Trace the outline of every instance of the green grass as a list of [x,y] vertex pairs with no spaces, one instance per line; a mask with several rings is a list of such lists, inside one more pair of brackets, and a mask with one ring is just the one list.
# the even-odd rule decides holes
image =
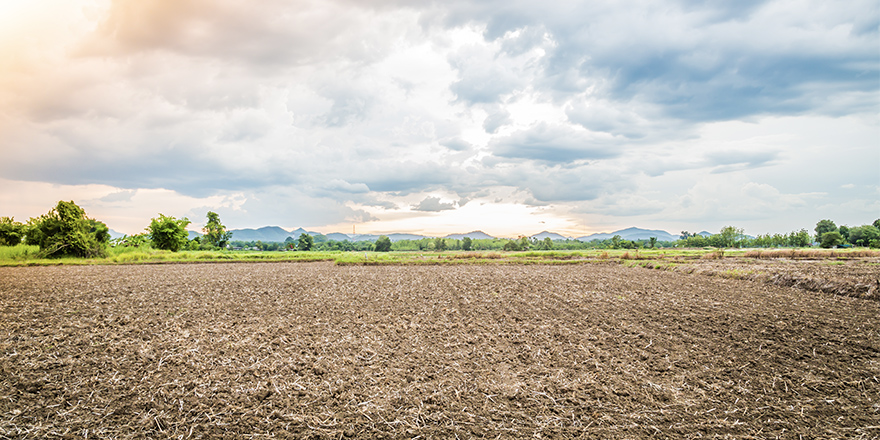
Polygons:
[[33,246],[25,245],[12,246],[0,246],[0,262],[24,260],[37,258],[37,254],[39,253],[39,246]]
[[[638,266],[651,269],[669,270],[687,261],[710,258],[730,258],[753,259],[748,250],[726,250],[722,253],[713,248],[697,249],[675,249],[603,250],[502,252],[498,251],[457,251],[435,252],[424,251],[370,252],[270,252],[248,251],[187,251],[173,252],[153,249],[149,247],[133,248],[120,247],[109,248],[107,257],[86,259],[76,258],[40,258],[38,246],[19,245],[12,247],[0,247],[0,266],[65,265],[157,264],[164,263],[235,262],[294,262],[331,261],[339,265],[463,265],[532,264],[578,264],[602,262],[619,262],[631,267]],[[880,252],[873,251],[876,255],[863,255],[853,252],[811,250],[811,255],[819,255],[815,258],[841,259],[850,256],[880,256]]]

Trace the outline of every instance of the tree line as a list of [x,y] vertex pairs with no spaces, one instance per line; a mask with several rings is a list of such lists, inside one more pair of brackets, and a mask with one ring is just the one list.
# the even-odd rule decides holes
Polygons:
[[72,201],[59,201],[57,205],[46,214],[30,219],[25,223],[16,222],[13,217],[0,217],[0,245],[13,246],[23,243],[40,247],[40,257],[76,257],[91,258],[106,257],[108,246],[140,247],[149,245],[153,248],[172,251],[225,249],[232,235],[221,222],[218,214],[208,211],[207,222],[203,229],[204,235],[190,239],[186,227],[191,223],[186,217],[179,219],[159,213],[158,218],[153,218],[143,233],[111,240],[109,229],[105,223],[87,216],[84,210]]
[[807,247],[815,244],[824,248],[857,246],[880,248],[880,218],[869,224],[854,227],[838,226],[831,220],[825,219],[818,222],[812,235],[805,229],[783,234],[767,234],[750,237],[745,235],[743,229],[726,225],[718,234],[704,235],[682,231],[678,241],[659,241],[656,237],[640,240],[626,240],[617,234],[609,239],[584,242],[570,239],[557,240],[520,237],[516,239],[428,238],[392,242],[387,236],[381,236],[374,242],[367,241],[331,240],[323,235],[302,234],[296,238],[288,237],[284,242],[232,241],[232,234],[222,223],[217,213],[208,211],[202,236],[190,238],[187,227],[191,222],[186,217],[176,218],[159,213],[142,233],[111,240],[108,227],[102,222],[87,216],[84,210],[73,202],[60,201],[48,213],[21,223],[10,217],[0,217],[0,246],[14,246],[22,243],[39,246],[41,257],[104,257],[109,246],[142,247],[173,251],[190,250],[332,251],[512,251],[543,250],[636,249],[680,247],[752,248]]

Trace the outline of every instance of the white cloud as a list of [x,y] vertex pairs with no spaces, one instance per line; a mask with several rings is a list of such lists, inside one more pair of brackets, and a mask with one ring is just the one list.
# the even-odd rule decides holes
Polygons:
[[[458,212],[508,213],[553,215],[564,228],[585,212],[596,224],[694,222],[742,221],[753,227],[779,228],[806,218],[844,216],[852,225],[875,212],[880,129],[876,98],[880,56],[876,51],[878,7],[867,0],[843,5],[824,2],[753,1],[737,3],[676,1],[662,5],[644,0],[549,4],[451,1],[440,4],[411,4],[395,1],[268,1],[257,7],[237,0],[149,0],[138,2],[94,1],[84,8],[56,0],[43,9],[23,1],[16,20],[0,20],[0,172],[11,184],[0,191],[4,215],[29,216],[45,212],[60,199],[76,199],[125,225],[157,214],[213,207],[238,227],[276,224],[291,227],[366,221],[377,227],[395,213],[414,218],[480,219]],[[494,197],[524,209],[493,210],[485,206]],[[500,216],[486,221],[526,224]]]

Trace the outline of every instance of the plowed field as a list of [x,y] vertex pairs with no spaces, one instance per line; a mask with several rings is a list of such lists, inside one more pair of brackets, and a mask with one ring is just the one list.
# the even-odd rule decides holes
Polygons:
[[0,438],[644,438],[877,438],[880,434],[880,302],[754,280],[599,263],[562,266],[337,266],[327,263],[167,265],[0,268]]

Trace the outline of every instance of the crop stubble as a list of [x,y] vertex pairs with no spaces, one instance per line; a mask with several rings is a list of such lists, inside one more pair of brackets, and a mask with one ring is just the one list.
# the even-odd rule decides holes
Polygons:
[[261,434],[279,438],[448,438],[452,437],[633,438],[876,438],[880,433],[880,302],[746,280],[603,264],[560,266],[437,266],[341,267],[326,263],[227,264],[0,268],[0,437],[230,438]]

